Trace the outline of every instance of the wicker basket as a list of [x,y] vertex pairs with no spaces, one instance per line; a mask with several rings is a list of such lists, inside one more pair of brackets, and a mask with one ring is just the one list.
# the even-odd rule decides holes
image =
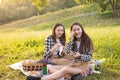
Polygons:
[[41,69],[43,65],[43,63],[37,63],[36,61],[30,60],[25,60],[22,62],[22,66],[23,70],[28,71],[37,71],[41,70]]

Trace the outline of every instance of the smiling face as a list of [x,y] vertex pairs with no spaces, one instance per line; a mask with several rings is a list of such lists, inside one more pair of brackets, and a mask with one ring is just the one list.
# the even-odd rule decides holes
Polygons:
[[81,39],[80,38],[82,34],[82,28],[78,25],[73,25],[72,30],[73,34],[74,32],[74,37],[76,37],[77,39]]
[[63,26],[58,26],[55,30],[55,34],[56,38],[60,38],[64,33],[64,29]]

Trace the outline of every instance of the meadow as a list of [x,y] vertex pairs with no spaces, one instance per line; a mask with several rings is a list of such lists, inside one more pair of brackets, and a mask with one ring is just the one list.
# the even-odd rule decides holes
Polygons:
[[69,29],[71,24],[76,21],[81,23],[85,29],[86,33],[90,36],[92,40],[94,45],[93,58],[94,59],[99,59],[106,58],[106,61],[102,64],[100,69],[101,73],[102,74],[95,74],[84,78],[83,80],[120,80],[120,70],[119,72],[120,66],[120,22],[119,24],[120,20],[119,18],[113,18],[110,16],[110,12],[103,13],[99,13],[99,11],[96,11],[96,7],[92,7],[92,11],[88,10],[94,5],[88,5],[86,6],[79,6],[68,9],[62,10],[56,12],[50,13],[45,14],[45,15],[33,17],[28,19],[18,21],[0,26],[0,80],[25,80],[26,76],[19,71],[10,69],[8,66],[9,65],[22,60],[25,59],[29,59],[38,60],[43,57],[42,56],[44,49],[44,43],[45,39],[48,35],[52,33],[51,30],[53,25],[58,22],[63,23],[66,29],[66,34],[67,42],[69,41],[69,37],[70,33]]

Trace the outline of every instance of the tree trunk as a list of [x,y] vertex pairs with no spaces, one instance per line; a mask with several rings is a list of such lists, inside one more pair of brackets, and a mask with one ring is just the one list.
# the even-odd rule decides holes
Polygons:
[[110,0],[111,5],[112,9],[113,13],[112,11],[113,17],[116,17],[117,11],[116,6],[117,2],[116,4],[117,0],[116,1],[114,0]]
[[118,10],[117,12],[118,7],[117,2],[119,0],[116,0],[116,6],[115,4],[116,10],[116,17],[117,15],[117,14]]

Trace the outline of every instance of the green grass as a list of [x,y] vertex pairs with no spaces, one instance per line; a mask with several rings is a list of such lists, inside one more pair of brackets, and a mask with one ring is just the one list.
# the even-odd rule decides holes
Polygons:
[[95,74],[84,78],[83,80],[120,80],[120,70],[119,72],[120,66],[120,23],[120,19],[110,17],[110,12],[103,13],[95,12],[96,8],[94,7],[91,8],[92,5],[89,5],[85,6],[79,6],[68,9],[63,10],[51,13],[48,13],[42,16],[38,16],[31,18],[19,21],[4,25],[0,26],[0,80],[25,80],[26,76],[21,73],[21,72],[17,70],[13,70],[7,67],[9,65],[27,58],[35,60],[39,60],[42,56],[42,54],[44,50],[44,43],[45,39],[48,35],[52,33],[51,30],[52,26],[57,22],[60,22],[64,24],[66,28],[67,42],[69,41],[69,29],[71,24],[76,21],[81,23],[84,26],[85,30],[91,38],[93,42],[94,46],[93,57],[93,59],[97,59],[106,58],[106,60],[102,65],[100,69],[101,73],[103,74]]
[[[0,52],[1,54],[0,59],[1,57],[0,63],[2,63],[0,67],[1,72],[0,73],[1,80],[5,79],[14,80],[19,80],[22,78],[24,79],[25,77],[21,72],[16,70],[14,71],[5,66],[22,60],[27,58],[37,60],[41,58],[44,47],[44,42],[45,36],[49,35],[49,33],[45,33],[50,31],[48,30],[46,30],[42,32],[38,32],[18,33],[4,34],[5,37],[6,35],[8,39],[4,40],[4,44],[0,47]],[[119,56],[120,49],[119,44],[120,46],[120,31],[119,27],[114,28],[114,27],[101,28],[87,27],[85,29],[88,34],[89,34],[93,41],[94,46],[93,59],[98,59],[105,58],[107,59],[105,63],[102,66],[101,70],[102,74],[96,74],[85,78],[85,80],[106,80],[111,79],[109,80],[114,80],[120,76],[120,73],[118,69],[120,68],[120,54]],[[66,29],[67,32],[69,32],[69,29]],[[66,35],[69,36],[69,33]],[[13,37],[13,39],[10,38]],[[10,42],[7,41],[10,40]],[[44,37],[43,35],[44,33]],[[18,37],[19,35],[19,39]],[[107,73],[109,74],[106,74]]]

